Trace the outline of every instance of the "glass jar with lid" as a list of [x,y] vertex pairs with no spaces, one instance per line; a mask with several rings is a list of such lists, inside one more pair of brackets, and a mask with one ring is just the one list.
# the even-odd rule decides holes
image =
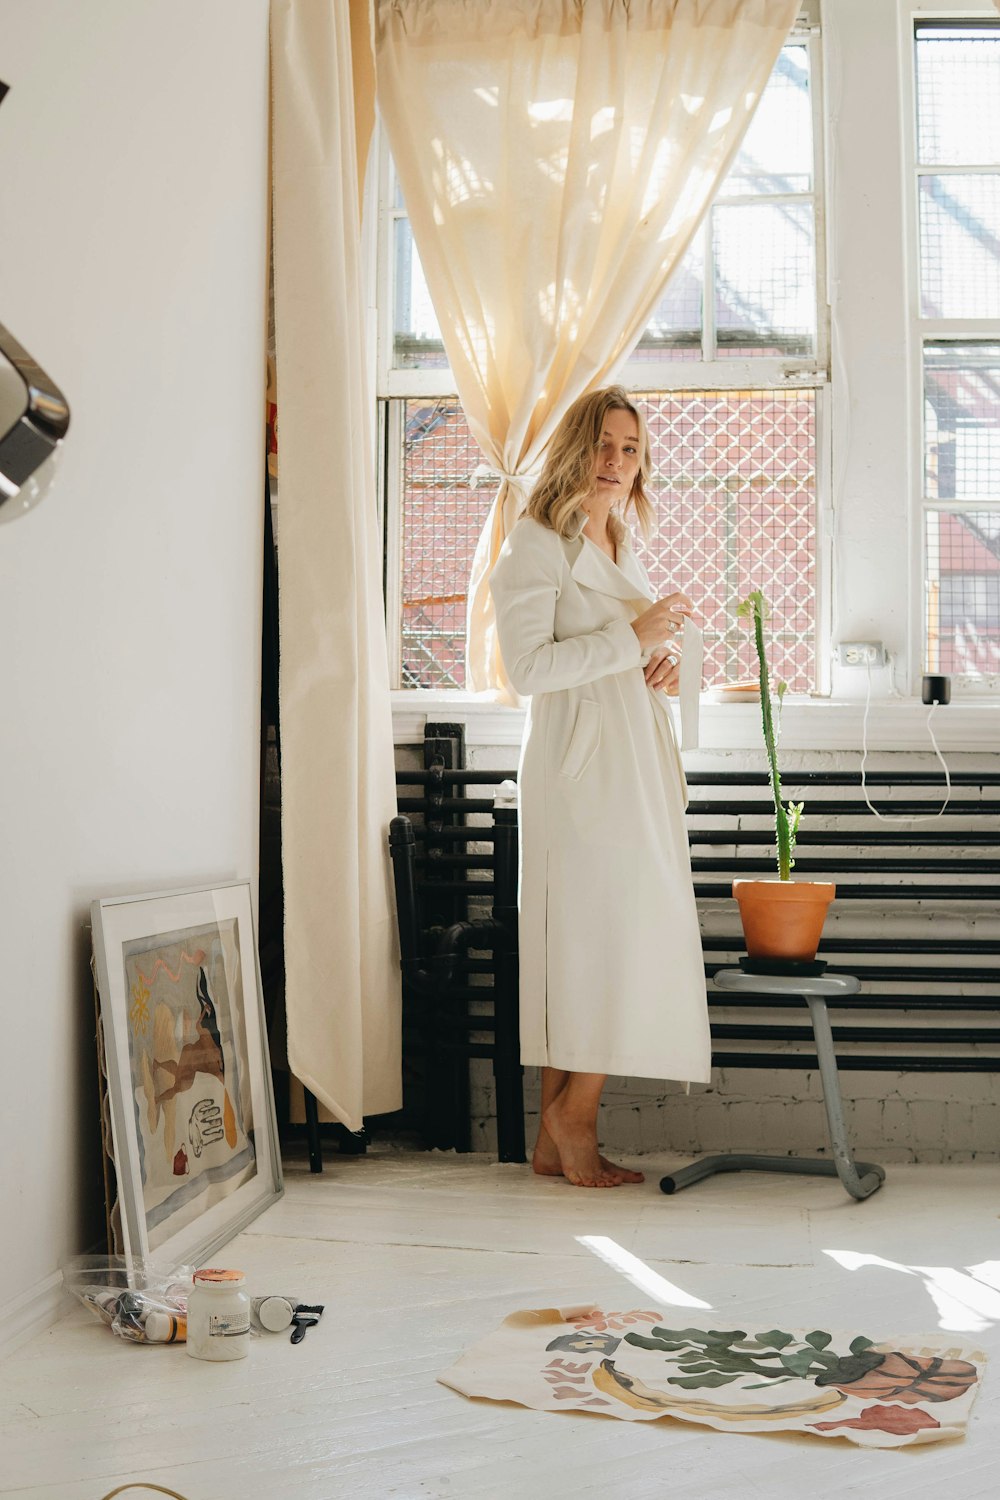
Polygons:
[[187,1352],[197,1358],[217,1361],[238,1359],[248,1355],[250,1342],[250,1296],[246,1289],[244,1272],[235,1270],[207,1268],[195,1271],[187,1309]]

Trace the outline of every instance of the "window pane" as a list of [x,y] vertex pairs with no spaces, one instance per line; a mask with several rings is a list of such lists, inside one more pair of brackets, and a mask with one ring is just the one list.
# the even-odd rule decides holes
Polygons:
[[469,431],[460,405],[455,399],[433,403],[409,400],[404,403],[402,528],[402,687],[462,688],[465,684],[464,660],[467,588],[475,548],[499,483],[486,466],[480,448]]
[[920,180],[921,265],[922,315],[929,317],[956,318],[1000,318],[1000,175],[951,174],[946,176],[924,175]]
[[394,223],[393,264],[394,272],[394,354],[393,363],[395,368],[417,368],[442,367],[447,365],[438,322],[431,301],[408,219],[400,216]]
[[747,194],[785,194],[811,191],[813,163],[811,104],[809,94],[809,55],[807,46],[801,43],[784,46],[732,168],[719,193],[719,198]]
[[695,244],[689,248],[649,321],[637,349],[638,355],[647,360],[701,360],[703,264],[700,233]]
[[1000,343],[926,343],[924,350],[925,436],[925,496],[937,500],[994,501],[1000,504]]
[[815,349],[816,296],[813,212],[811,203],[760,204],[715,208],[713,212],[713,240],[716,274],[716,326],[719,357],[810,355]]
[[762,588],[772,609],[770,662],[775,680],[785,680],[791,690],[808,691],[815,686],[816,574],[815,493],[815,393],[810,391],[655,393],[642,396],[650,422],[658,529],[650,544],[638,547],[656,592],[678,588],[690,593],[705,637],[705,684],[757,678],[752,636],[734,618],[734,606],[754,588]]
[[[815,683],[815,394],[811,391],[639,394],[650,421],[659,530],[648,546],[638,543],[655,589],[684,588],[693,596],[706,638],[706,683],[755,676],[752,639],[733,617],[734,604],[755,587],[763,587],[773,609],[773,669],[794,690],[809,690]],[[406,401],[403,474],[402,685],[425,687],[463,687],[467,584],[476,543],[496,491],[497,478],[488,471],[456,401],[429,403]]]
[[1000,28],[919,28],[917,33],[916,48],[919,162],[924,165],[1000,165]]
[[[714,209],[716,256],[724,255],[730,286],[721,288],[723,342],[722,355],[770,354],[808,356],[815,350],[815,264],[812,209],[809,201],[770,206],[747,205],[741,218],[736,207]],[[715,201],[750,196],[761,198],[812,194],[814,161],[808,45],[799,41],[783,47],[744,141]],[[703,280],[700,232],[649,322],[636,354],[645,359],[697,360],[701,358]],[[749,306],[741,306],[738,299],[749,293]],[[781,319],[792,319],[786,329]]]
[[926,515],[926,636],[925,671],[990,677],[1000,673],[1000,510],[955,513],[933,510]]

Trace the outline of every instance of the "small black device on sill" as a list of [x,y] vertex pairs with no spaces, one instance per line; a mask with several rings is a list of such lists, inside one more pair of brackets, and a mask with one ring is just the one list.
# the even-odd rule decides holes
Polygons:
[[924,675],[922,679],[922,702],[927,705],[937,704],[946,705],[950,702],[950,677],[942,675]]

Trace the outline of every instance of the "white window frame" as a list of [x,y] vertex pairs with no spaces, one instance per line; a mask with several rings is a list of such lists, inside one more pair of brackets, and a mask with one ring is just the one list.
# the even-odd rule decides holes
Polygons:
[[[926,512],[932,510],[960,513],[970,509],[970,501],[929,501],[925,498],[924,475],[926,446],[923,358],[925,344],[939,340],[974,341],[990,339],[1000,344],[1000,319],[934,319],[922,316],[919,251],[919,177],[926,172],[936,175],[986,170],[1000,176],[1000,165],[987,169],[942,165],[922,169],[918,161],[917,102],[914,35],[914,23],[922,21],[992,20],[1000,32],[1000,14],[994,6],[977,7],[948,0],[933,5],[910,2],[902,7],[909,40],[909,57],[901,71],[903,117],[910,127],[904,130],[904,152],[906,199],[906,238],[909,266],[908,285],[910,429],[910,499],[913,524],[911,551],[914,582],[910,625],[913,659],[913,691],[918,692],[925,647],[926,608],[922,586],[926,575]],[[1000,696],[1000,674],[974,678],[952,677],[953,691],[963,697],[989,699]],[[994,508],[980,501],[978,509]]]

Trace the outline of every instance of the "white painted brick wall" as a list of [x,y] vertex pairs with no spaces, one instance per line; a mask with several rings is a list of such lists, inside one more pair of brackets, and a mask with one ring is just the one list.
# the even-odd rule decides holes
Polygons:
[[[782,1154],[824,1154],[830,1149],[818,1072],[731,1069],[715,1071],[710,1087],[667,1092],[648,1080],[608,1079],[600,1121],[601,1141],[610,1151],[685,1155],[737,1149]],[[1000,1074],[849,1073],[841,1073],[845,1120],[857,1157],[886,1162],[943,1162],[1000,1159]],[[473,1145],[475,1150],[496,1151],[495,1103],[489,1062],[477,1060],[472,1063]],[[538,1069],[525,1069],[525,1118],[529,1147],[538,1123]]]
[[[734,1068],[714,1070],[710,1087],[693,1086],[688,1095],[681,1086],[651,1080],[610,1078],[605,1091],[600,1128],[603,1145],[612,1152],[686,1155],[736,1149],[774,1153],[824,1154],[829,1150],[819,1074],[815,1071]],[[886,1163],[1000,1160],[1000,1074],[843,1071],[840,1080],[848,1132],[858,1158]],[[901,928],[915,936],[933,919],[938,936],[946,924],[949,937],[972,931],[1000,936],[1000,915],[950,903],[947,909],[900,917],[889,910],[867,910],[830,918],[829,930],[848,935],[886,935]],[[495,1103],[490,1062],[472,1061],[472,1149],[496,1151]],[[699,752],[686,763],[701,769],[762,769],[762,757],[739,752]],[[787,769],[857,769],[858,755],[846,752],[785,755]],[[508,770],[516,764],[516,751],[508,747],[470,749],[469,768]],[[538,1070],[525,1069],[525,1112],[529,1149],[538,1122]],[[870,756],[869,767],[935,768],[932,755]],[[730,904],[722,901],[704,914],[706,932],[732,929]],[[952,769],[997,769],[996,756],[948,755]],[[397,747],[397,765],[421,765],[420,747]]]

